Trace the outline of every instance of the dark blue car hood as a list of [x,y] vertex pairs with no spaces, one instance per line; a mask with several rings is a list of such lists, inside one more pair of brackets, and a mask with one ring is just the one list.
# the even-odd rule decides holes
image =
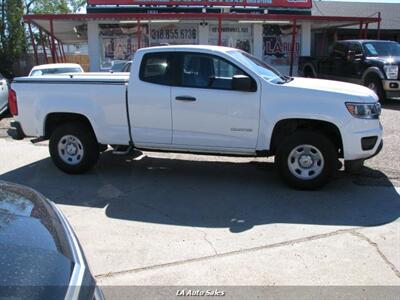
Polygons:
[[18,297],[24,299],[64,299],[74,265],[65,231],[52,206],[43,196],[29,189],[22,189],[16,185],[10,185],[0,182],[0,297]]

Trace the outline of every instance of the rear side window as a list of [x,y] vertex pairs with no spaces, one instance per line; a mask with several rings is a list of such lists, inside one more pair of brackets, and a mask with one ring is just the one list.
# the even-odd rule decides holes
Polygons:
[[164,85],[171,85],[173,78],[172,74],[173,70],[172,65],[172,54],[165,52],[167,53],[150,53],[143,56],[141,67],[139,76],[140,80],[151,83],[159,84]]

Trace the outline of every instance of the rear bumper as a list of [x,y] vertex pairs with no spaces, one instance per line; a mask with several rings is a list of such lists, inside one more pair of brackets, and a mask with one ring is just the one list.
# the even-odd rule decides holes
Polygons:
[[23,131],[22,127],[20,123],[16,121],[15,121],[11,123],[11,128],[13,132],[10,134],[13,139],[17,140],[21,140],[25,138],[26,136],[24,132]]

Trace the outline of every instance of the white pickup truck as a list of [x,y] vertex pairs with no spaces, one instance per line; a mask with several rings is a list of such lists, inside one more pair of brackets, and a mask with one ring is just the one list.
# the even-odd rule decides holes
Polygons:
[[13,81],[9,101],[9,107],[17,122],[16,126],[20,135],[37,137],[34,142],[50,139],[49,146],[52,159],[61,170],[73,174],[85,172],[95,165],[101,152],[110,145],[118,149],[125,147],[127,155],[131,149],[194,153],[248,156],[274,156],[279,172],[292,187],[303,189],[315,189],[327,183],[341,164],[339,159],[344,159],[347,171],[361,166],[363,161],[377,154],[382,147],[382,127],[379,120],[380,108],[377,97],[372,91],[362,86],[332,81],[284,76],[260,60],[240,50],[214,46],[167,46],[140,49],[135,54],[130,74],[99,74],[91,73],[47,76],[39,78],[18,78]]

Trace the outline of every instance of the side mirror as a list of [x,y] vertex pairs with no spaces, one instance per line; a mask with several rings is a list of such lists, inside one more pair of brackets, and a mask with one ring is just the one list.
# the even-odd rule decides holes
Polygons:
[[242,91],[252,91],[252,79],[249,77],[245,75],[234,75],[232,79],[232,88],[233,90]]
[[347,53],[347,59],[349,62],[353,62],[355,61],[355,57],[356,55],[355,51],[349,50]]

